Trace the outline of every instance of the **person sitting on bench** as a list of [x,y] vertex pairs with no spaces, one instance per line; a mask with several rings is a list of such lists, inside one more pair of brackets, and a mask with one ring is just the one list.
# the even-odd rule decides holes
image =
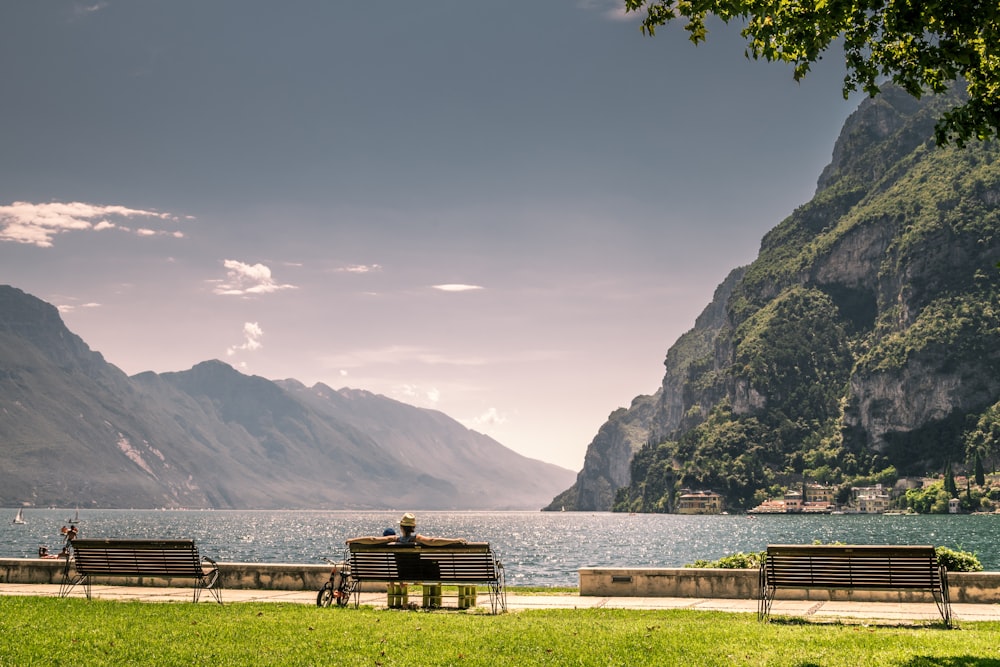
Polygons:
[[452,538],[425,536],[416,533],[416,516],[410,512],[404,514],[399,523],[401,535],[367,536],[348,539],[346,543],[369,544],[418,544],[428,546],[446,546],[456,544],[466,544],[467,540],[460,538]]

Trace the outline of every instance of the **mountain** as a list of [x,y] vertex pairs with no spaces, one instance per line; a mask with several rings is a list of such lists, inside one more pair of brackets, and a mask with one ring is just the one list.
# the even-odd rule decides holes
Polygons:
[[614,412],[590,445],[576,483],[556,497],[546,509],[670,511],[681,488],[711,489],[723,494],[732,509],[748,508],[767,495],[811,480],[840,485],[896,481],[897,477],[971,468],[976,452],[995,468],[1000,461],[1000,159],[1000,144],[987,141],[962,148],[934,146],[933,119],[959,99],[959,91],[919,101],[894,88],[863,102],[845,124],[833,150],[833,159],[819,177],[815,197],[765,235],[756,261],[730,273],[694,326],[667,351],[664,380],[656,395],[637,397],[630,408]]
[[440,412],[412,407],[369,392],[248,376],[219,361],[207,361],[181,372],[127,376],[66,328],[55,308],[11,286],[0,287],[0,506],[30,502],[42,506],[238,508],[296,508],[537,509],[573,479],[573,472],[517,454],[484,435],[471,431]]

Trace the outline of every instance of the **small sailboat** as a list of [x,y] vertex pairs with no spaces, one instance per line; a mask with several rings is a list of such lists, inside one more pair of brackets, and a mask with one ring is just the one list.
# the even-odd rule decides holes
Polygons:
[[23,516],[23,508],[19,508],[17,512],[15,517],[12,522],[13,525],[25,524],[26,523]]
[[75,515],[71,518],[67,519],[68,522],[74,524],[79,522],[80,521],[79,516],[79,511],[77,507],[74,514]]

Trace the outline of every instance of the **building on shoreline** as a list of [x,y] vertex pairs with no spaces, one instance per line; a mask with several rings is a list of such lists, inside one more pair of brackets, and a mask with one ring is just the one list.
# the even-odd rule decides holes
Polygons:
[[883,514],[889,510],[891,498],[889,491],[880,484],[869,487],[852,487],[851,491],[852,499],[852,505],[857,513],[868,514]]
[[790,513],[829,514],[836,509],[835,501],[836,491],[835,487],[812,483],[803,485],[801,490],[788,490],[781,499],[769,499],[747,511],[751,514],[767,514]]
[[710,491],[690,491],[686,490],[679,496],[676,513],[679,514],[721,514],[725,508],[724,498],[720,494]]

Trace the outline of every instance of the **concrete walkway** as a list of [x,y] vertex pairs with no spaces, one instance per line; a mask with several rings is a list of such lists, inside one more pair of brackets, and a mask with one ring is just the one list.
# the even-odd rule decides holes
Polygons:
[[[507,594],[507,610],[597,608],[661,610],[666,609],[688,609],[757,614],[757,601],[742,599],[650,597],[607,597],[566,594],[549,595],[541,594],[523,595]],[[935,622],[941,619],[934,603],[900,603],[790,600],[774,600],[771,615],[809,618],[818,621],[833,621],[877,623]],[[192,588],[129,587],[94,585],[92,589],[93,598],[149,602],[191,602]],[[279,602],[315,605],[317,591],[252,590],[248,589],[223,589],[222,597],[225,603],[253,602]],[[1000,621],[1000,604],[951,604],[955,621]],[[37,596],[58,597],[60,586],[52,584],[18,584],[0,583],[0,596]],[[382,607],[386,605],[386,593],[361,593],[361,604]],[[489,597],[481,592],[478,599],[479,608],[489,608]],[[84,597],[83,589],[79,586],[70,593],[71,597]],[[211,595],[203,593],[200,603],[215,603]]]

